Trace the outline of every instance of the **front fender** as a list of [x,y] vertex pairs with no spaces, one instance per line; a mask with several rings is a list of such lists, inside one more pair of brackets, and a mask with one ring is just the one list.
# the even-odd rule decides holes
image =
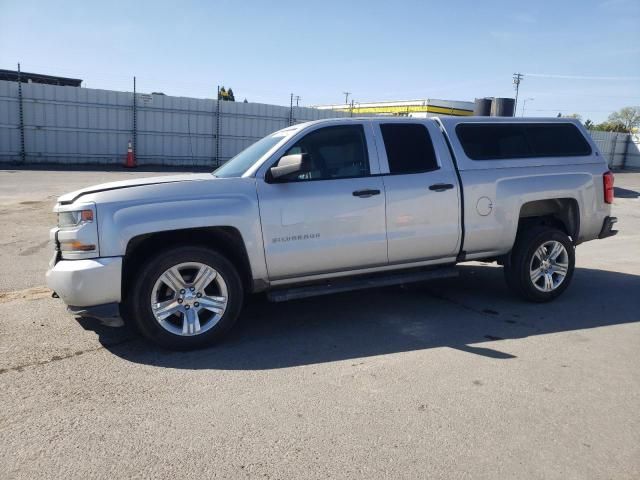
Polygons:
[[101,257],[124,256],[128,245],[132,239],[141,235],[170,231],[207,227],[232,227],[238,230],[244,242],[254,279],[267,279],[257,197],[254,179],[218,179],[208,182],[197,182],[140,187],[125,193],[126,198],[119,198],[115,192],[109,192],[109,198],[96,199],[99,227],[100,253]]

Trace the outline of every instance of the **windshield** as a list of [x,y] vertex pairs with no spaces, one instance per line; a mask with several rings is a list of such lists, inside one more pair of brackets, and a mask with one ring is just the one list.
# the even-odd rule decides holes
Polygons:
[[263,138],[245,149],[228,161],[223,165],[213,172],[214,176],[222,178],[240,177],[265,154],[280,141],[287,136],[284,132],[279,132]]

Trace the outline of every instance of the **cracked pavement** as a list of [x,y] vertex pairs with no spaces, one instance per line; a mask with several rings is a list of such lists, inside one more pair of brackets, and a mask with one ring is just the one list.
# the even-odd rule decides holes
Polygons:
[[148,344],[126,326],[76,319],[42,286],[51,248],[44,242],[55,219],[50,210],[56,195],[89,184],[151,172],[15,171],[0,171],[0,211],[4,220],[0,238],[0,467],[3,478],[422,478],[640,478],[640,218],[640,173],[620,173],[615,178],[621,194],[613,209],[619,220],[619,236],[578,246],[576,275],[569,290],[555,302],[542,305],[524,303],[508,294],[499,266],[474,262],[461,267],[461,278],[271,304],[260,297],[253,298],[227,342],[211,349],[186,353],[166,352]]

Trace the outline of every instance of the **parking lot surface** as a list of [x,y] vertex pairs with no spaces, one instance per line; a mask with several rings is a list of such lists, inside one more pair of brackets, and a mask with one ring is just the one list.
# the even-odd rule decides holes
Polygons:
[[640,478],[640,173],[617,173],[614,215],[619,216],[618,236],[578,246],[574,283],[561,298],[550,304],[529,304],[509,295],[497,265],[476,263],[460,266],[461,278],[271,304],[261,297],[253,298],[228,340],[215,348],[187,353],[167,352],[152,346],[124,327],[73,318],[44,286],[44,275],[51,252],[47,232],[56,220],[51,210],[57,195],[86,185],[135,176],[149,176],[150,172],[2,170],[0,174],[0,383],[0,477],[5,478],[533,478],[553,479]]

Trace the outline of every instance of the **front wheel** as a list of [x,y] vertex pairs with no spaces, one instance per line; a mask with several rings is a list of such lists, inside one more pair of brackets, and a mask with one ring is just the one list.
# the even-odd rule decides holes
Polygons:
[[242,282],[234,266],[222,255],[206,248],[193,246],[173,248],[161,252],[148,261],[138,272],[127,301],[126,310],[142,334],[150,340],[164,347],[177,350],[186,350],[208,346],[221,338],[231,328],[238,316],[243,302]]
[[535,226],[519,234],[512,251],[504,266],[505,278],[509,288],[524,299],[535,302],[544,302],[552,300],[560,295],[569,285],[572,278],[575,266],[575,255],[574,248],[569,237],[563,231],[547,226]]

